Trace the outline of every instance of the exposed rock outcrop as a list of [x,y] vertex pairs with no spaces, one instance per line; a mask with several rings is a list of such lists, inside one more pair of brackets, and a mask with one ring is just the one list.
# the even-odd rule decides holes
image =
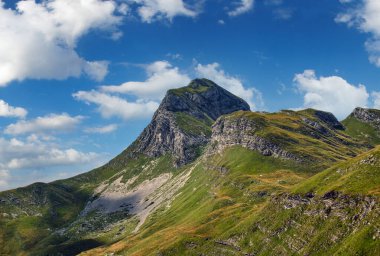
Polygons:
[[357,107],[351,114],[351,115],[362,122],[367,123],[380,130],[380,110],[373,109],[369,109]]
[[337,119],[332,113],[323,111],[315,110],[315,111],[314,115],[320,120],[328,126],[328,127],[339,130],[344,130],[345,128]]
[[241,110],[250,110],[249,105],[243,100],[227,91],[211,81],[206,79],[195,79],[186,87],[170,90],[167,93],[160,106],[154,115],[152,121],[144,130],[132,146],[123,153],[132,154],[141,153],[152,157],[156,157],[169,153],[173,154],[175,166],[180,166],[190,162],[198,156],[199,148],[205,145],[209,142],[211,133],[211,125],[219,116]]
[[251,150],[255,150],[265,156],[271,156],[279,158],[301,161],[298,157],[291,153],[283,149],[277,144],[268,139],[255,134],[261,128],[261,124],[255,120],[251,120],[247,118],[232,118],[220,117],[213,126],[211,142],[208,151],[210,153],[220,152],[226,148],[237,145]]

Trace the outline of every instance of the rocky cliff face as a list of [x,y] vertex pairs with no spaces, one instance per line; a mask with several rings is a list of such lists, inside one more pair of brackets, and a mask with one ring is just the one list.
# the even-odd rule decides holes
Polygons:
[[249,110],[249,106],[245,101],[230,93],[211,81],[206,79],[195,79],[186,87],[175,89],[168,91],[160,106],[154,115],[152,121],[144,130],[132,146],[133,153],[141,153],[153,157],[157,157],[169,153],[173,154],[175,166],[180,166],[190,162],[198,156],[199,148],[205,145],[209,142],[211,133],[211,125],[219,116],[241,110]]
[[361,121],[365,123],[367,123],[371,125],[375,128],[380,130],[380,110],[373,109],[369,109],[357,107],[350,115]]
[[[299,111],[289,111],[285,110],[277,113],[265,113],[241,111],[220,117],[213,126],[211,141],[207,151],[209,154],[220,153],[225,149],[234,146],[239,146],[256,151],[263,155],[300,162],[305,162],[318,164],[323,164],[330,161],[332,162],[349,157],[355,156],[356,152],[351,147],[359,148],[364,146],[355,142],[344,133],[345,128],[331,113],[310,109]],[[317,143],[320,150],[316,150]]]
[[234,118],[226,118],[222,117],[214,124],[212,132],[212,137],[209,150],[209,153],[220,152],[224,149],[233,146],[241,146],[251,150],[255,150],[265,156],[271,156],[285,159],[300,160],[298,157],[282,148],[276,143],[268,139],[258,135],[257,132],[263,128],[262,123],[252,119],[244,118],[232,119]]

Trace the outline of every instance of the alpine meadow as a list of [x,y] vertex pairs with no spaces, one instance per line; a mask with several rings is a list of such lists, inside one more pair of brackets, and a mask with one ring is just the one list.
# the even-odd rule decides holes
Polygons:
[[267,255],[332,256],[380,256],[380,1],[376,0],[247,0],[19,0],[0,0],[0,255],[63,256],[183,256],[262,256]]

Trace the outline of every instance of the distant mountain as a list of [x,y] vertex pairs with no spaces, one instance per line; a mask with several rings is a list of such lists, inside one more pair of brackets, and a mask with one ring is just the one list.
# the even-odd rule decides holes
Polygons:
[[380,111],[358,108],[341,123],[331,113],[310,109],[299,111],[284,110],[277,113],[251,112],[246,102],[207,79],[195,79],[186,87],[168,91],[150,123],[132,145],[104,166],[69,179],[46,183],[36,183],[26,187],[0,192],[0,255],[238,255],[380,255],[380,182],[379,178],[380,166]]

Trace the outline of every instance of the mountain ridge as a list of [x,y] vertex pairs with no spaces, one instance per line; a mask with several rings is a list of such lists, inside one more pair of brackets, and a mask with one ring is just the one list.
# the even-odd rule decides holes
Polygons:
[[[373,178],[379,169],[376,133],[380,131],[376,126],[368,130],[368,125],[353,114],[341,123],[331,113],[312,109],[297,111],[286,110],[275,113],[251,112],[247,103],[207,79],[196,79],[187,86],[169,91],[149,124],[132,145],[105,165],[75,177],[46,184],[40,183],[0,193],[0,253],[11,255],[104,255],[109,254],[134,255],[193,255],[201,252],[207,255],[264,255],[275,252],[284,255],[319,254],[328,246],[332,250],[337,246],[354,246],[359,253],[369,241],[365,236],[356,244],[341,242],[353,236],[351,224],[350,204],[354,211],[361,216],[354,226],[372,238],[378,239],[376,226],[368,230],[363,226],[366,221],[379,223],[378,207],[367,207],[366,197],[371,196],[370,205],[376,202],[380,185],[378,180]],[[294,228],[291,220],[287,216],[304,225],[311,239],[321,238],[321,243],[315,243],[315,248],[307,247],[303,252],[300,248],[304,245],[302,229]],[[336,239],[322,236],[330,226],[337,227]],[[318,187],[322,188],[326,177],[340,186],[326,185],[321,196]],[[310,230],[307,222],[319,224],[321,229]],[[375,244],[371,243],[370,251],[373,255],[380,250]],[[359,187],[366,183],[371,184],[371,189],[363,189]],[[335,219],[342,211],[347,218]],[[315,210],[316,216],[302,217]],[[294,237],[285,230],[293,230],[298,237]],[[365,112],[378,113],[372,110],[361,110],[363,116]],[[329,210],[330,200],[335,206]],[[340,191],[337,197],[332,190]],[[368,210],[370,215],[361,215]]]

